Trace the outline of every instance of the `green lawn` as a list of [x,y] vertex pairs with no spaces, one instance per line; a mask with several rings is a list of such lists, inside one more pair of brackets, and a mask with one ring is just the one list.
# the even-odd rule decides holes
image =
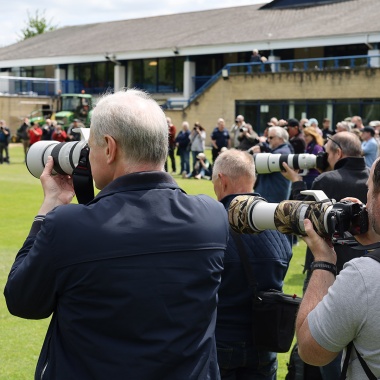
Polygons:
[[[0,185],[1,203],[0,236],[1,240],[0,253],[0,286],[2,290],[15,256],[27,235],[32,221],[39,208],[43,196],[39,181],[30,175],[25,166],[22,148],[16,145],[11,147],[10,152],[11,164],[0,165]],[[17,318],[10,315],[6,307],[4,297],[0,297],[0,380],[11,380],[32,379],[34,375],[34,370],[49,321],[45,320],[34,321]],[[293,258],[285,282],[285,292],[293,294],[301,295],[303,277],[302,273],[305,249],[305,245],[302,241],[299,246],[294,247]],[[207,194],[214,197],[211,181],[190,179],[183,179],[175,175],[178,184],[190,194]],[[283,380],[286,373],[286,365],[289,354],[278,354],[279,364],[278,379]]]

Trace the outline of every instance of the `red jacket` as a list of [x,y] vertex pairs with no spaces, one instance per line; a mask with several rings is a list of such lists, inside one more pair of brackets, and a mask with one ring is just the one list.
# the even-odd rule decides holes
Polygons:
[[32,127],[29,131],[30,142],[30,146],[36,142],[40,141],[42,136],[42,129],[38,126],[34,127]]

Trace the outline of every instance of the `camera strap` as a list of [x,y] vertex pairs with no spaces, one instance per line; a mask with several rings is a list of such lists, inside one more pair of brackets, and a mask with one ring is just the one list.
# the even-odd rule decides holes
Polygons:
[[74,187],[78,203],[82,204],[86,204],[94,199],[94,194],[93,179],[91,171],[91,167],[89,159],[89,146],[86,144],[81,150],[79,159],[78,164],[73,171],[73,175],[72,175]]

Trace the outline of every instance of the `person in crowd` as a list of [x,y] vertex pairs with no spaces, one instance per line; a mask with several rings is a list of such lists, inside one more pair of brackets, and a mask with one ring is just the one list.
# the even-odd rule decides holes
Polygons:
[[78,132],[74,132],[74,129],[79,128],[85,128],[85,125],[78,120],[80,119],[74,119],[72,123],[70,125],[67,130],[67,135],[68,141],[80,141],[81,139],[81,134]]
[[279,120],[275,117],[271,117],[270,121],[266,124],[270,127],[273,126],[278,126],[279,122]]
[[214,129],[211,135],[212,149],[212,160],[214,163],[222,147],[226,147],[229,148],[231,147],[231,143],[230,136],[228,131],[225,127],[225,122],[223,118],[219,118],[217,122],[217,126]]
[[[367,183],[369,176],[369,171],[362,156],[360,140],[352,132],[341,132],[329,138],[325,145],[325,149],[328,155],[329,170],[319,175],[314,181],[311,188],[313,190],[322,190],[329,199],[334,199],[338,201],[349,196],[357,198],[365,203],[367,196]],[[313,197],[302,195],[300,192],[307,189],[306,184],[298,174],[285,163],[283,165],[286,170],[283,175],[292,182],[292,199],[301,200],[314,200]],[[358,251],[351,248],[348,244],[342,245],[335,245],[337,256],[337,272],[339,273],[345,263],[353,259],[362,255],[362,251]],[[334,361],[326,366],[320,368],[321,373],[324,380],[328,380],[339,379],[340,373],[340,355]],[[309,248],[306,252],[304,271],[307,273],[304,284],[304,292],[308,285],[311,274],[311,266],[314,258]]]
[[192,172],[187,175],[182,175],[183,178],[207,179],[211,179],[212,171],[212,166],[211,164],[204,153],[199,153],[196,158],[197,160],[195,167]]
[[362,149],[366,164],[369,169],[378,156],[379,150],[379,145],[376,139],[375,138],[375,131],[373,127],[368,126],[364,128],[363,127],[361,136],[362,140]]
[[309,119],[305,118],[301,118],[299,122],[299,123],[301,130],[303,130],[307,127],[310,125],[308,125],[309,123]]
[[[316,132],[314,128],[308,127],[304,129],[305,142],[307,143],[305,153],[317,155],[324,151],[324,143],[323,138],[320,134]],[[307,189],[310,189],[314,180],[321,173],[315,168],[310,168],[307,173],[303,178],[304,182],[306,183]]]
[[58,141],[61,142],[66,142],[68,138],[66,132],[63,130],[61,125],[57,125],[57,126],[55,129],[55,130],[52,135],[52,140]]
[[184,175],[190,173],[190,135],[189,124],[186,120],[182,124],[182,130],[178,134],[175,141],[176,141],[177,153],[180,157],[181,167],[181,174]]
[[305,137],[303,132],[300,127],[299,122],[296,118],[291,118],[287,120],[287,122],[286,129],[289,135],[289,142],[290,144],[293,148],[294,154],[300,154],[305,153],[306,147]]
[[0,120],[0,164],[3,164],[3,162],[10,164],[9,149],[9,145],[11,136],[11,132],[9,128],[6,125],[6,124],[5,120]]
[[327,136],[332,136],[334,135],[334,131],[331,128],[331,120],[328,118],[324,118],[322,124],[322,136],[324,140],[324,142],[327,142]]
[[359,130],[363,130],[365,126],[364,125],[361,117],[359,116],[355,116],[351,117],[351,123],[353,124],[353,128],[357,128]]
[[[275,380],[277,367],[276,353],[261,350],[257,348],[252,340],[252,324],[251,291],[241,263],[234,238],[230,235],[224,259],[224,269],[218,294],[219,298],[216,328],[216,334],[218,361],[222,380],[237,379],[235,380],[250,379]],[[292,251],[289,243],[285,236],[277,231],[267,230],[259,234],[244,234],[240,235],[254,273],[259,285],[258,290],[276,289],[281,291],[284,279],[292,255]],[[246,152],[232,149],[220,154],[215,162],[212,178],[215,193],[218,199],[224,206],[228,210],[231,201],[236,195],[252,193],[255,180],[255,168],[253,156]]]
[[30,146],[31,146],[35,143],[41,140],[42,136],[42,130],[38,123],[36,122],[31,122],[31,127],[29,128],[29,132]]
[[45,124],[42,128],[42,132],[43,132],[41,139],[42,140],[52,140],[52,136],[54,132],[54,126],[52,120],[48,118],[47,120],[46,118]]
[[349,123],[345,121],[340,121],[342,122],[338,122],[336,125],[335,133],[337,133],[345,131],[350,132],[352,131],[351,127]]
[[[259,174],[255,186],[255,191],[265,198],[269,203],[278,203],[289,198],[291,185],[290,181],[282,176],[280,172],[274,172],[266,174]],[[291,150],[288,143],[289,137],[288,132],[282,127],[275,126],[268,129],[268,138],[270,153],[277,154],[290,154]],[[260,145],[256,145],[250,149],[254,153],[260,153],[261,149]]]
[[244,127],[242,127],[240,132],[239,133],[238,138],[239,144],[236,149],[241,150],[248,150],[252,147],[260,142],[259,137],[259,136],[253,129],[252,125],[248,123],[246,123]]
[[[168,141],[168,160],[170,160],[171,165],[172,169],[172,173],[175,174],[176,172],[176,167],[175,150],[176,144],[175,140],[176,134],[176,128],[172,122],[171,118],[167,116],[167,122],[169,134]],[[168,163],[166,161],[165,166],[165,171],[169,171]]]
[[[33,319],[47,318],[53,313],[37,367],[35,378],[92,380],[103,379],[154,379],[177,380],[219,379],[214,331],[216,320],[217,294],[223,268],[223,260],[228,238],[228,221],[223,205],[206,195],[190,196],[182,191],[171,176],[163,170],[168,150],[168,128],[165,115],[159,105],[145,92],[131,89],[106,95],[100,98],[93,112],[89,140],[91,168],[95,185],[100,191],[90,204],[69,204],[75,193],[71,177],[66,175],[52,175],[53,159],[49,157],[41,177],[44,199],[30,232],[11,269],[4,292],[9,311],[16,316]],[[72,221],[77,223],[77,233],[73,234]]]
[[[296,323],[296,333],[298,344],[298,351],[302,359],[311,364],[322,366],[333,361],[344,348],[348,356],[347,379],[352,380],[371,378],[375,379],[380,378],[380,359],[379,350],[380,330],[378,322],[378,317],[380,313],[380,304],[378,300],[380,285],[378,278],[380,270],[380,263],[365,256],[352,260],[347,264],[336,278],[336,264],[337,256],[329,240],[325,240],[315,233],[310,220],[305,220],[306,242],[312,251],[315,259],[309,284],[300,306]],[[368,182],[368,193],[366,203],[370,228],[365,244],[380,242],[380,219],[378,210],[380,209],[380,162],[378,158],[372,166]],[[367,365],[373,376],[372,378],[364,371],[361,360]],[[351,341],[353,345],[350,354],[346,349]]]
[[319,123],[317,119],[313,118],[310,118],[308,121],[308,122],[305,127],[305,128],[307,127],[314,128],[317,133],[321,135],[319,136],[323,136],[323,132],[322,131],[319,127]]
[[238,115],[235,120],[235,124],[232,125],[229,132],[232,139],[232,142],[231,147],[237,148],[240,144],[239,138],[241,131],[245,126],[244,116],[242,115]]
[[195,166],[197,162],[197,158],[196,158],[199,153],[203,153],[205,150],[205,148],[206,132],[199,122],[196,122],[192,131],[191,132],[190,136],[192,159],[192,169],[194,170]]
[[29,119],[26,117],[21,125],[17,130],[17,136],[21,141],[23,148],[25,159],[26,160],[27,151],[28,151],[30,143],[29,131],[30,125]]
[[258,72],[260,69],[259,65],[257,64],[262,62],[262,57],[259,53],[258,49],[253,49],[252,52],[252,54],[250,58],[250,61],[252,64],[248,66],[248,68],[247,73]]

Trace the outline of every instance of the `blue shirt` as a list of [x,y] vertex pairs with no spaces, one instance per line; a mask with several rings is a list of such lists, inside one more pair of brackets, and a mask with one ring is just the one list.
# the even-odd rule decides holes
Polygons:
[[362,143],[362,147],[363,153],[367,167],[371,168],[372,165],[378,156],[378,144],[375,138],[373,137],[367,141],[363,141]]
[[220,131],[216,126],[213,131],[211,135],[211,140],[214,140],[219,149],[221,149],[223,147],[228,147],[228,141],[230,138],[229,133],[227,129],[225,129],[222,131]]

